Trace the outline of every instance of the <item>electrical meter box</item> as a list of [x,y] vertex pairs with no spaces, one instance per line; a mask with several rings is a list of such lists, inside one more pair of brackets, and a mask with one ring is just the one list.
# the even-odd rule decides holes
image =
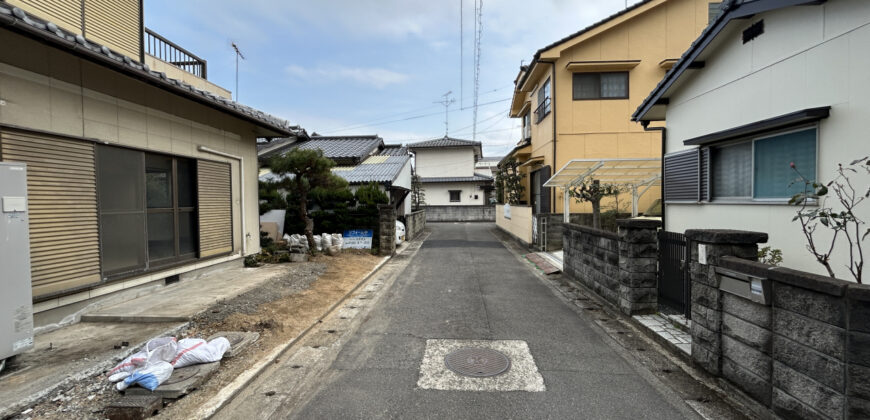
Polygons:
[[0,360],[19,354],[33,347],[33,325],[29,233],[29,216],[27,202],[26,166],[22,163],[0,162],[0,285],[2,289],[0,296]]

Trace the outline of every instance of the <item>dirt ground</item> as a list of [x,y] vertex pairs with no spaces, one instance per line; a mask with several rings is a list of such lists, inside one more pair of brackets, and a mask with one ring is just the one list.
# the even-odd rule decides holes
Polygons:
[[[258,287],[229,300],[220,302],[195,318],[178,338],[196,337],[205,338],[218,331],[254,331],[260,334],[259,339],[235,357],[222,360],[220,369],[203,387],[165,407],[156,418],[168,419],[185,417],[251,366],[275,348],[295,337],[356,285],[381,259],[367,252],[347,250],[335,257],[315,256],[310,262],[293,264],[288,275],[273,279]],[[16,419],[103,419],[104,407],[120,396],[102,374],[82,381],[16,417]]]

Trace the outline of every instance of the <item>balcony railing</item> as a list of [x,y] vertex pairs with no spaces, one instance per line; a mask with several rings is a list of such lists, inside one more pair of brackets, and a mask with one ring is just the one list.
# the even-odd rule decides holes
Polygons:
[[197,56],[147,28],[146,27],[144,37],[144,47],[147,54],[169,63],[185,71],[203,79],[207,79],[207,62]]
[[544,101],[541,102],[534,112],[536,117],[536,124],[541,122],[551,111],[551,102],[550,97],[546,97]]

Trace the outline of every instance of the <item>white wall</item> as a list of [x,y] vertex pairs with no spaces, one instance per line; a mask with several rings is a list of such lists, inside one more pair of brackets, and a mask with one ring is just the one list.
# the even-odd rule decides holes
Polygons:
[[[422,185],[425,192],[425,199],[426,205],[481,205],[486,204],[484,200],[484,191],[480,187],[484,183],[464,182],[460,183],[426,183]],[[460,202],[450,202],[449,190],[461,190]],[[476,194],[477,198],[473,198]]]
[[[397,177],[393,182],[393,185],[406,188],[410,190],[411,188],[412,171],[411,170],[411,159],[408,159],[405,165],[400,172]],[[411,213],[411,208],[412,200],[410,192],[406,197],[404,204],[405,210],[405,214]]]
[[[733,23],[727,33],[723,33],[708,52],[704,70],[690,70],[683,77],[679,91],[671,95],[667,111],[668,153],[684,149],[683,140],[812,107],[831,106],[831,116],[820,123],[817,172],[820,180],[827,181],[834,177],[837,165],[870,154],[867,124],[870,106],[870,2],[859,0],[834,0],[819,6],[792,7],[759,15],[749,20]],[[824,274],[824,270],[805,248],[806,241],[797,222],[791,222],[797,208],[783,204],[668,204],[666,230],[681,231],[691,228],[723,228],[762,231],[770,234],[769,246],[783,250],[784,266]],[[848,248],[840,245],[832,259],[837,276],[847,280]],[[764,34],[744,45],[740,37],[743,29],[760,19],[764,19]],[[870,206],[865,205],[858,216],[870,222]],[[870,179],[860,176],[858,184],[866,188]]]
[[473,177],[475,164],[473,148],[467,147],[461,148],[421,149],[415,150],[415,164],[417,176],[425,177]]

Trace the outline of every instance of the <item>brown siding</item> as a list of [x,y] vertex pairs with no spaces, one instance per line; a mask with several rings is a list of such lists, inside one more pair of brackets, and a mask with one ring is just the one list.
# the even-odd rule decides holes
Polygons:
[[232,252],[233,248],[231,194],[231,169],[229,164],[201,160],[197,162],[198,174],[198,202],[200,246],[200,258],[214,255]]
[[100,282],[100,267],[94,147],[91,143],[73,141],[40,134],[31,134],[14,131],[3,131],[0,135],[0,149],[3,161],[22,162],[27,163],[27,180],[33,293],[35,297]]
[[6,0],[10,4],[20,8],[38,17],[54,23],[64,29],[81,34],[82,4],[82,0]]

